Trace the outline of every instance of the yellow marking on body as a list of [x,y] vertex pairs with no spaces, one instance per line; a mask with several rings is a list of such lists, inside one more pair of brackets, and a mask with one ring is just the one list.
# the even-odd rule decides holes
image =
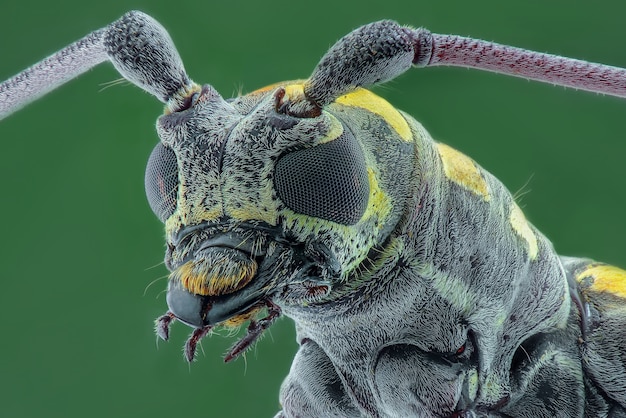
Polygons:
[[408,123],[398,110],[385,100],[371,92],[365,89],[360,88],[352,92],[336,99],[336,103],[344,105],[362,108],[371,112],[381,117],[395,130],[404,141],[409,142],[413,141],[412,133]]
[[219,219],[223,214],[223,209],[221,205],[217,204],[210,208],[206,208],[202,206],[203,202],[201,200],[192,207],[187,211],[183,214],[188,216],[183,216],[186,225],[197,224],[203,222],[211,221],[215,221]]
[[263,211],[259,205],[250,202],[248,203],[241,204],[241,207],[230,207],[233,205],[228,205],[227,209],[228,215],[231,218],[238,221],[243,222],[252,220],[265,222],[269,225],[277,225],[278,221],[278,213],[274,210]]
[[336,117],[325,111],[323,111],[323,115],[328,118],[331,124],[327,133],[323,137],[318,140],[316,144],[322,144],[330,142],[340,137],[343,133],[344,129],[342,124]]
[[285,91],[285,95],[283,101],[297,102],[301,101],[306,100],[304,93],[304,88],[303,84],[290,84],[284,87]]
[[419,277],[425,278],[433,289],[451,305],[463,315],[467,316],[474,312],[477,306],[480,297],[472,287],[462,279],[443,270],[431,263],[425,263],[422,261],[412,260],[411,267]]
[[626,298],[626,271],[614,266],[608,265],[601,264],[597,265],[593,265],[576,276],[577,281],[580,282],[587,278],[591,277],[593,281],[589,288],[591,290],[595,292],[605,292],[613,294],[621,298]]
[[[166,220],[165,225],[166,232],[174,232],[179,230],[182,226],[200,224],[198,223],[214,221],[223,216],[223,209],[220,203],[216,202],[209,208],[203,199],[210,193],[207,186],[198,187],[198,185],[190,187],[186,186],[188,180],[183,177],[183,173],[179,171],[179,187],[176,200],[177,207],[173,214]],[[193,179],[197,176],[203,175],[195,170],[191,173],[190,178]]]
[[472,403],[476,397],[479,384],[479,380],[478,373],[476,369],[471,369],[468,373],[467,381],[468,383],[468,400]]
[[368,200],[368,206],[363,216],[364,220],[377,215],[381,229],[385,223],[385,220],[391,210],[391,205],[389,197],[379,186],[376,175],[372,168],[368,167],[368,178],[370,193]]
[[177,211],[165,221],[165,230],[166,236],[171,237],[175,236],[183,227],[190,225],[196,225],[205,222],[210,222],[219,219],[223,214],[221,207],[217,207],[211,210],[196,211],[192,214],[185,212],[181,213],[180,209],[177,209]]
[[253,319],[261,310],[260,308],[255,308],[250,311],[242,314],[237,315],[226,320],[219,324],[222,326],[236,328],[242,325],[249,320]]
[[506,393],[507,378],[492,370],[487,376],[483,378],[482,384],[480,384],[480,401],[489,404],[494,404],[503,399],[503,397]]
[[285,81],[274,83],[271,84],[255,90],[247,94],[254,95],[265,93],[273,90],[279,87],[279,86],[290,85],[298,85],[303,86],[304,84],[304,80],[295,80],[291,81]]
[[437,149],[442,161],[445,174],[447,178],[456,183],[465,189],[480,196],[486,201],[490,201],[490,196],[488,186],[479,169],[472,159],[451,147],[445,144],[437,143]]
[[183,224],[181,220],[180,216],[174,216],[178,214],[175,211],[175,214],[169,217],[165,222],[165,228],[166,236],[170,237],[171,236],[175,235],[177,231],[178,231],[182,228]]
[[222,206],[216,206],[209,210],[198,206],[196,206],[192,214],[187,210],[180,210],[181,204],[179,204],[179,208],[165,222],[165,228],[166,234],[175,233],[180,230],[183,226],[190,225],[195,225],[204,222],[217,221],[223,214]]
[[522,211],[517,204],[513,202],[511,208],[509,219],[511,225],[514,231],[523,239],[527,242],[528,248],[528,255],[531,260],[533,260],[537,257],[538,249],[537,239]]
[[283,83],[274,83],[261,88],[255,90],[247,94],[254,95],[265,93],[274,89]]

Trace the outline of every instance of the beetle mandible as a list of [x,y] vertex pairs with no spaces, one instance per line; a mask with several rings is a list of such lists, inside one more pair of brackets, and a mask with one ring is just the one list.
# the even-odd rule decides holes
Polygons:
[[197,85],[189,77],[168,34],[155,20],[140,12],[131,12],[0,85],[0,118],[106,59],[127,79],[167,104],[156,125],[160,140],[148,160],[145,189],[152,210],[165,225],[167,246],[165,261],[170,272],[167,296],[169,311],[156,321],[157,334],[167,340],[171,321],[178,320],[195,328],[184,349],[191,362],[198,342],[216,326],[239,326],[249,321],[247,334],[225,357],[228,362],[243,353],[282,313],[296,322],[300,347],[281,390],[282,416],[441,416],[456,417],[489,416],[541,417],[564,416],[626,416],[626,359],[625,272],[610,265],[557,255],[549,241],[529,223],[505,186],[468,157],[448,146],[434,141],[419,123],[365,88],[392,79],[412,67],[455,65],[474,67],[626,98],[626,70],[454,36],[434,34],[385,20],[361,27],[336,42],[307,79],[280,83],[226,101],[209,85]]

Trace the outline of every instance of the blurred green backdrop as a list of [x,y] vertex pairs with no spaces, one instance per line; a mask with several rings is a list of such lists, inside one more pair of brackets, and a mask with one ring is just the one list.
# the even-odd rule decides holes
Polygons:
[[[153,125],[162,105],[131,85],[102,86],[119,77],[109,64],[101,66],[0,123],[0,171],[2,235],[0,258],[2,325],[0,348],[0,416],[7,417],[270,417],[278,408],[277,393],[296,347],[292,322],[283,318],[246,358],[224,366],[220,357],[235,339],[217,336],[205,341],[198,361],[188,367],[180,350],[189,330],[181,325],[173,326],[171,342],[156,345],[151,321],[165,311],[162,227],[149,210],[143,194],[143,171],[148,155],[157,140]],[[0,79],[4,79],[133,8],[144,10],[161,21],[171,34],[193,79],[211,83],[226,97],[280,80],[306,77],[329,46],[342,35],[364,23],[387,17],[442,33],[454,33],[626,67],[625,1],[524,1],[425,2],[388,0],[372,7],[362,0],[274,1],[80,1],[4,0],[0,9]],[[501,179],[513,191],[524,191],[521,201],[529,219],[553,240],[559,253],[588,256],[626,266],[625,171],[626,101],[463,69],[437,68],[411,72],[376,91],[423,122],[435,137],[465,151]]]

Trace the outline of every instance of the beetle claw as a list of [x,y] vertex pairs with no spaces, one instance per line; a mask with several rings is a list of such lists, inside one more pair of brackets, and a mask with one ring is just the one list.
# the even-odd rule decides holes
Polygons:
[[185,357],[188,362],[192,362],[194,360],[197,346],[198,342],[208,334],[211,330],[213,326],[206,326],[204,327],[195,329],[185,344],[184,353]]
[[171,324],[176,318],[172,312],[167,312],[166,314],[158,318],[155,322],[155,331],[158,337],[165,341],[169,340],[169,329]]
[[[261,301],[268,308],[268,312],[267,316],[259,320],[251,320],[247,330],[247,334],[229,350],[224,358],[224,362],[230,362],[239,356],[257,340],[265,330],[271,326],[281,314],[281,308],[269,300]],[[201,339],[208,335],[213,328],[212,324],[199,328],[195,328],[185,344],[184,349],[184,356],[188,362],[193,362],[197,350],[197,346]],[[176,320],[176,316],[170,311],[158,318],[155,322],[155,331],[158,337],[166,341],[169,339],[169,331],[171,323]]]

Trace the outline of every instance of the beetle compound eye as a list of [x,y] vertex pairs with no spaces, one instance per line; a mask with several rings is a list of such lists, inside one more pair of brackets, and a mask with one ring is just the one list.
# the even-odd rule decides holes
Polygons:
[[286,206],[297,213],[319,218],[346,225],[357,224],[367,207],[369,194],[369,180],[364,155],[356,139],[348,129],[344,129],[342,135],[330,142],[287,153],[276,161],[274,184],[277,194]]
[[465,352],[466,348],[466,344],[463,344],[461,347],[456,350],[455,355],[458,356],[462,355]]
[[177,204],[178,176],[178,166],[176,156],[173,150],[159,143],[152,152],[149,158],[145,174],[145,189],[149,205],[158,218],[163,222],[175,212]]

